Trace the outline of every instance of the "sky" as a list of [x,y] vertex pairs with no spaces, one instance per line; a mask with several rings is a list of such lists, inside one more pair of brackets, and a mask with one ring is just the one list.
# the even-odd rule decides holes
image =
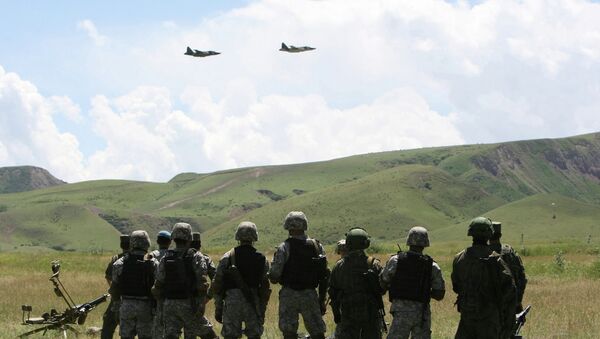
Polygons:
[[[0,1],[0,166],[33,165],[43,167],[67,182],[107,178],[166,181],[182,171],[203,173],[238,167],[317,161],[364,153],[437,146],[562,137],[600,131],[600,3],[581,0],[492,0],[488,1],[396,0],[324,0],[86,1]],[[188,45],[195,49],[220,51],[221,55],[198,59],[183,55]],[[317,47],[314,51],[292,54],[277,51],[282,41],[292,45]]]

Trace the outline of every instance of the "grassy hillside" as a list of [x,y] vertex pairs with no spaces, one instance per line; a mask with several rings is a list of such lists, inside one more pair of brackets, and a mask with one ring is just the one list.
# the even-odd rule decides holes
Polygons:
[[8,193],[28,191],[48,187],[66,184],[61,180],[57,179],[46,170],[38,167],[28,166],[17,166],[13,167],[0,167],[0,193]]
[[[366,154],[328,161],[293,165],[244,168],[207,174],[182,173],[166,183],[152,183],[117,180],[102,180],[71,184],[22,193],[0,194],[0,249],[20,249],[37,246],[84,250],[92,248],[112,249],[117,246],[116,234],[142,228],[154,233],[160,229],[169,228],[175,221],[186,221],[205,233],[205,243],[210,246],[229,246],[232,242],[233,229],[241,219],[255,220],[261,229],[261,247],[271,247],[286,236],[281,226],[282,219],[289,210],[303,210],[308,214],[311,226],[310,233],[329,243],[337,240],[350,226],[363,225],[378,239],[384,242],[396,242],[412,225],[419,224],[429,227],[440,240],[451,240],[464,238],[464,222],[474,216],[484,214],[506,221],[507,230],[525,234],[526,239],[553,239],[557,237],[596,235],[592,220],[600,217],[600,133],[563,139],[522,141],[498,144],[457,146]],[[552,208],[545,199],[555,200],[558,217],[552,227],[536,220],[551,213]],[[576,225],[586,225],[586,231],[573,231]]]

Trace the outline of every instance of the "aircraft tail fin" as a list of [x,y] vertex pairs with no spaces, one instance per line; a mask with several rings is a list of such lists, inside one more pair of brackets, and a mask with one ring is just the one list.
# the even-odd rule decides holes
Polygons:
[[193,50],[192,50],[188,45],[187,50],[185,54],[194,54]]
[[281,47],[282,50],[289,50],[289,48],[286,44],[282,42]]

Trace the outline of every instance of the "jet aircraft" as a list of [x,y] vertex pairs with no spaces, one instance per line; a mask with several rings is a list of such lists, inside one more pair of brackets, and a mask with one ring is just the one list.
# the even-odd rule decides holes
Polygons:
[[308,51],[315,50],[315,48],[307,46],[301,47],[289,46],[289,47],[284,43],[282,41],[281,48],[278,50],[281,51],[291,53],[296,53]]
[[183,54],[185,55],[189,55],[195,57],[204,57],[216,55],[222,54],[221,53],[213,51],[207,51],[193,50],[189,47],[187,47],[187,51]]

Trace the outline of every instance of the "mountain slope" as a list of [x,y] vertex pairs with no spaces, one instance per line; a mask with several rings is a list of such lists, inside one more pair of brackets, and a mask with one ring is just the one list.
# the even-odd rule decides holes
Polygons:
[[[311,233],[328,242],[336,241],[351,226],[364,224],[377,239],[396,242],[412,224],[423,224],[447,239],[461,238],[465,233],[460,229],[465,221],[476,215],[504,211],[499,216],[506,218],[530,197],[552,194],[565,201],[566,208],[588,206],[586,217],[600,215],[600,133],[567,138],[524,141],[496,144],[443,147],[367,154],[320,162],[290,165],[243,168],[206,174],[182,173],[165,184],[118,180],[105,180],[76,183],[27,192],[0,195],[0,232],[16,235],[0,239],[0,248],[13,248],[20,245],[38,243],[50,247],[56,243],[65,243],[65,248],[80,249],[90,248],[92,235],[79,225],[91,225],[106,237],[136,229],[146,229],[152,234],[161,229],[169,228],[175,221],[188,221],[197,230],[205,231],[205,245],[232,245],[234,227],[242,219],[255,220],[261,228],[261,246],[270,247],[286,235],[280,227],[283,218],[289,210],[305,210],[311,222]],[[82,231],[75,236],[52,231],[56,238],[45,238],[41,243],[38,233],[30,231],[33,221],[25,216],[23,211],[28,211],[40,229],[56,229],[55,214],[61,216],[71,210],[80,210],[61,224]],[[557,237],[570,235],[570,230],[566,227],[551,234]],[[526,217],[514,222],[515,227],[524,227],[528,221]],[[116,242],[107,241],[93,246],[116,247]],[[59,206],[69,206],[66,211],[59,210]]]
[[65,184],[65,182],[56,178],[46,170],[42,168],[30,166],[19,166],[15,167],[0,167],[0,194],[5,193],[21,192],[33,190]]

